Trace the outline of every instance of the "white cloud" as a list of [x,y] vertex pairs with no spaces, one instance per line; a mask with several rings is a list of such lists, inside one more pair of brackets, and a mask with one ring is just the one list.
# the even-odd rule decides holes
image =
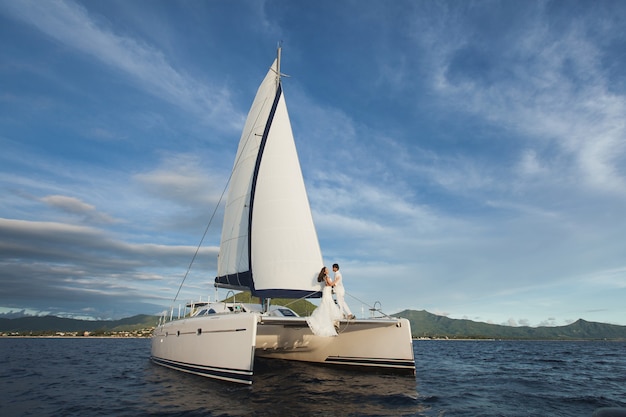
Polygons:
[[76,198],[67,196],[57,195],[50,195],[41,198],[40,200],[49,205],[74,215],[82,216],[86,223],[113,223],[117,221],[107,214],[98,212],[94,206],[83,202]]
[[133,177],[143,188],[163,201],[170,201],[178,205],[193,206],[207,211],[216,205],[227,179],[220,173],[211,172],[204,166],[198,155],[184,154],[167,154],[161,161],[158,167],[146,172],[136,173]]
[[537,152],[531,149],[527,149],[529,150],[524,151],[519,162],[519,171],[522,176],[534,176],[539,175],[544,173],[548,170],[541,162],[538,157]]
[[215,129],[235,131],[242,125],[244,116],[236,111],[231,104],[229,91],[222,87],[208,86],[199,82],[170,63],[162,52],[143,41],[115,33],[103,19],[96,20],[81,6],[70,1],[45,2],[27,0],[18,2],[9,2],[4,5],[14,16],[35,27],[48,36],[97,60],[127,75],[143,90],[194,114],[210,123]]
[[[112,315],[118,317],[130,308],[124,304],[140,304],[155,311],[173,295],[196,249],[190,246],[182,246],[128,243],[96,228],[49,222],[33,222],[0,218],[0,234],[4,237],[0,243],[0,265],[3,275],[3,288],[0,292],[0,302],[5,311],[19,307],[38,312],[45,305],[55,304],[61,306],[74,305],[81,309],[94,308],[101,312],[116,306],[121,309]],[[215,268],[216,247],[206,247],[200,249],[192,277],[196,276],[198,270]],[[103,307],[102,303],[108,303],[109,307]]]
[[[562,165],[550,173],[575,173],[576,177],[568,185],[574,187],[582,186],[613,193],[624,193],[626,189],[626,178],[619,168],[626,160],[626,132],[624,117],[626,110],[626,97],[610,92],[609,83],[602,68],[601,55],[596,44],[588,39],[588,23],[582,19],[577,20],[563,32],[548,31],[541,15],[543,11],[537,10],[539,19],[536,23],[527,22],[516,38],[507,43],[506,58],[499,64],[496,57],[488,57],[490,66],[485,70],[506,72],[506,77],[492,77],[485,81],[479,77],[457,76],[451,72],[455,64],[461,74],[468,62],[459,63],[455,61],[465,49],[475,47],[479,48],[500,47],[495,40],[486,41],[477,37],[459,39],[435,32],[428,38],[433,65],[433,88],[447,104],[482,118],[486,121],[531,137],[538,143],[552,143],[569,160],[568,156],[574,157],[578,164],[574,172]],[[527,152],[523,156],[521,169],[534,169],[533,174],[546,174],[537,163],[539,155],[535,151],[534,155]]]

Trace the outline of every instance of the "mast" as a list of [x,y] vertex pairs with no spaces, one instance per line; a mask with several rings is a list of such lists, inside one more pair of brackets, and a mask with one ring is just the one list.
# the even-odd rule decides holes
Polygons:
[[281,58],[281,53],[282,47],[279,43],[277,50],[276,79],[276,89],[278,89],[280,82],[281,72],[280,68]]

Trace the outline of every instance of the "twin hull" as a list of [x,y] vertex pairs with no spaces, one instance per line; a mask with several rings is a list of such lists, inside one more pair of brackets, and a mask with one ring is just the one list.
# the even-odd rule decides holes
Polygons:
[[156,328],[152,339],[152,359],[155,363],[178,370],[218,379],[248,384],[252,383],[254,356],[336,365],[357,368],[377,369],[414,375],[415,369],[410,324],[407,319],[380,318],[372,319],[345,320],[338,323],[338,337],[324,337],[313,335],[304,317],[273,317],[254,312],[242,312],[234,314],[219,314],[187,318],[168,322]]

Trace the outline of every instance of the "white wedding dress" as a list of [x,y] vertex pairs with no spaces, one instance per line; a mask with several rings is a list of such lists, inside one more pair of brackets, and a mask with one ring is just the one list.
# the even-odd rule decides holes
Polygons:
[[332,287],[326,285],[323,290],[320,304],[306,320],[313,333],[318,336],[323,336],[327,337],[332,336],[338,336],[335,327],[335,323],[342,318],[342,314],[339,308],[335,303],[332,296]]

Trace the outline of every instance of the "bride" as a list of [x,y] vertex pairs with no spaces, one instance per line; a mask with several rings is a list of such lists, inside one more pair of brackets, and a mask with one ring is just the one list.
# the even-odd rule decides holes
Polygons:
[[332,287],[333,283],[330,278],[327,267],[323,267],[318,276],[318,282],[323,283],[324,287],[322,292],[322,296],[320,304],[306,320],[313,333],[318,336],[338,336],[335,327],[335,322],[341,319],[342,315],[340,310],[332,298]]

